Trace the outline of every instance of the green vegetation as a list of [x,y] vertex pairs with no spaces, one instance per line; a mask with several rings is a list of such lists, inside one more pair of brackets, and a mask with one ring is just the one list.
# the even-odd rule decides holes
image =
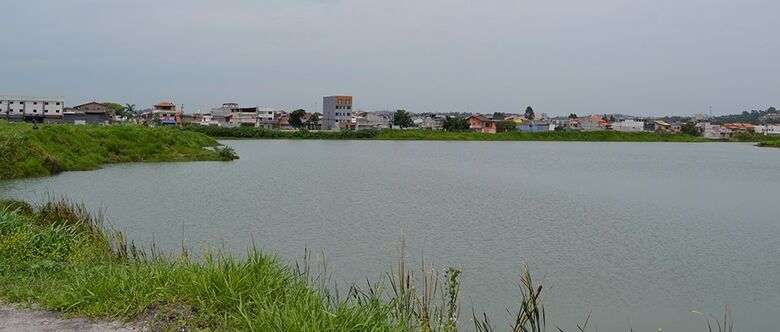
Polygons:
[[402,128],[412,127],[414,125],[411,114],[405,110],[399,109],[394,112],[393,117],[393,125],[398,126]]
[[250,127],[234,128],[227,128],[196,126],[191,126],[184,129],[220,138],[290,139],[362,139],[385,140],[454,140],[477,141],[615,141],[638,142],[708,142],[712,140],[681,134],[654,132],[629,133],[613,131],[588,132],[570,131],[559,131],[539,133],[531,133],[511,132],[492,134],[485,134],[477,132],[468,132],[460,131],[456,132],[419,130],[370,130],[333,132],[327,131],[281,131]]
[[[0,299],[17,303],[34,304],[71,316],[143,322],[153,330],[339,331],[435,331],[450,332],[471,323],[477,331],[499,331],[486,314],[471,313],[470,323],[461,320],[460,270],[450,267],[440,276],[437,268],[422,261],[420,271],[407,269],[404,239],[399,246],[397,265],[378,283],[367,281],[364,287],[353,284],[344,295],[330,286],[325,269],[312,269],[310,253],[306,250],[302,264],[284,265],[277,258],[262,254],[253,246],[241,260],[221,250],[207,250],[195,258],[185,247],[179,255],[165,255],[153,250],[146,252],[129,243],[120,232],[104,229],[101,217],[92,215],[83,207],[64,200],[49,202],[33,210],[26,203],[5,200],[0,212]],[[541,299],[543,285],[534,283],[527,265],[520,277],[519,306],[510,327],[511,331],[545,331],[547,318]],[[727,309],[723,321],[705,315],[710,330],[731,331],[732,319]],[[576,330],[586,331],[590,316]]]
[[132,125],[108,126],[39,125],[37,129],[33,129],[31,125],[23,123],[9,123],[0,121],[0,162],[3,166],[0,170],[0,179],[50,175],[65,171],[98,169],[101,164],[144,161],[148,162],[206,160],[232,160],[238,158],[231,150],[219,149],[213,150],[206,147],[215,147],[219,144],[212,138],[197,133],[184,131],[174,128],[150,128]]

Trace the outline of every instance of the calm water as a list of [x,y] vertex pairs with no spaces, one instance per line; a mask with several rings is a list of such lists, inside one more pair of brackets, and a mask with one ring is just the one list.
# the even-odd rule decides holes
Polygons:
[[[505,309],[517,303],[517,275],[526,261],[544,285],[549,322],[571,330],[592,311],[592,326],[600,331],[657,331],[704,331],[703,318],[689,311],[698,310],[721,316],[725,305],[730,305],[739,331],[767,331],[780,329],[780,150],[737,144],[500,142],[241,141],[228,141],[242,158],[230,163],[217,162],[115,165],[94,172],[72,172],[53,177],[0,182],[0,195],[39,200],[46,194],[66,195],[96,208],[103,206],[114,226],[126,230],[132,239],[147,244],[153,238],[159,247],[179,248],[183,237],[191,247],[205,242],[244,252],[254,238],[258,246],[287,260],[301,258],[305,247],[326,254],[335,279],[342,281],[376,278],[389,269],[400,235],[404,232],[412,265],[418,266],[421,252],[438,266],[457,265],[463,269],[466,304],[471,300],[501,323],[509,319]],[[462,314],[469,316],[468,304]]]

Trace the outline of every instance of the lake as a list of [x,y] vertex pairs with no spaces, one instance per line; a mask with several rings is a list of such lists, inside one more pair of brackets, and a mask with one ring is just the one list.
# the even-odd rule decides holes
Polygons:
[[110,165],[98,171],[65,173],[58,176],[0,182],[0,195],[40,201],[47,195],[63,195],[96,209],[103,208],[114,227],[123,230],[137,243],[175,250],[184,244],[195,248],[205,244],[225,247],[240,255],[255,241],[258,247],[289,262],[303,257],[304,247],[327,256],[329,270],[342,286],[352,280],[377,279],[390,268],[403,233],[410,266],[419,266],[421,255],[438,267],[457,266],[463,270],[464,309],[460,320],[465,330],[470,328],[471,303],[503,325],[511,319],[505,308],[515,308],[519,300],[518,276],[525,262],[542,285],[549,327],[556,325],[571,331],[591,313],[591,327],[600,331],[706,331],[705,320],[692,309],[722,317],[726,304],[732,310],[737,331],[777,331],[780,303],[780,150],[730,143],[455,142],[395,141],[232,140],[223,142],[235,148],[242,159],[232,162],[201,162]]

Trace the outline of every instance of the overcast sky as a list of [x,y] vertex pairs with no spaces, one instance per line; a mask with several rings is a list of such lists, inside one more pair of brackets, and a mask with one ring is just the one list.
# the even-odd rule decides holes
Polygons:
[[232,0],[210,1],[185,0],[3,0],[0,57],[0,94],[63,95],[69,105],[95,100],[134,103],[144,109],[161,100],[184,104],[188,113],[229,102],[286,109],[311,108],[326,95],[339,94],[354,95],[356,108],[372,110],[404,108],[411,111],[521,112],[527,105],[547,114],[624,113],[643,115],[683,115],[708,112],[710,104],[715,115],[780,105],[780,1],[776,0],[481,0]]

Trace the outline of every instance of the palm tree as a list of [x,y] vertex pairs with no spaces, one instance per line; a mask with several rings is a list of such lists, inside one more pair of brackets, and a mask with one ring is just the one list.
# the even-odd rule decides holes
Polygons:
[[136,105],[134,104],[126,104],[124,108],[124,115],[130,117],[135,116],[136,114],[136,109],[135,111]]

